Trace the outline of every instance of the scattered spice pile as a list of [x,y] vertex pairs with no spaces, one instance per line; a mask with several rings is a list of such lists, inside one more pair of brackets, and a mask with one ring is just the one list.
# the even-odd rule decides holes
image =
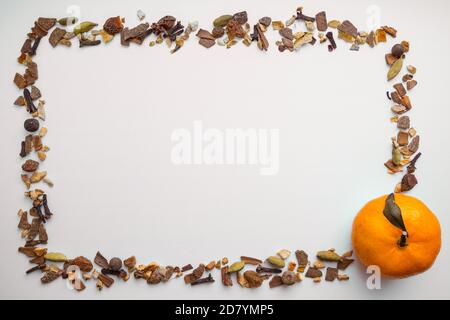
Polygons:
[[[24,246],[19,248],[19,252],[29,257],[33,267],[26,271],[27,274],[38,271],[42,273],[41,283],[49,283],[59,278],[68,279],[74,283],[77,290],[85,290],[85,282],[95,278],[97,288],[110,287],[117,280],[127,281],[132,274],[137,279],[145,279],[149,285],[183,277],[185,283],[192,286],[215,282],[211,271],[219,269],[223,286],[233,286],[233,277],[239,285],[246,288],[258,288],[267,280],[270,288],[292,285],[299,282],[305,277],[320,283],[325,272],[325,281],[348,280],[348,276],[342,273],[353,261],[351,251],[340,255],[333,249],[317,252],[315,263],[310,263],[307,252],[299,250],[295,251],[296,261],[288,261],[291,255],[290,250],[282,250],[264,260],[243,256],[239,261],[229,264],[226,258],[199,265],[195,268],[190,264],[183,266],[163,266],[158,263],[138,264],[134,256],[124,260],[114,257],[108,260],[99,251],[93,261],[101,270],[94,269],[94,265],[88,258],[81,256],[72,259],[61,253],[49,252],[47,248],[48,237],[45,225],[53,215],[48,205],[47,193],[43,190],[32,186],[43,183],[52,188],[54,183],[47,177],[47,172],[41,169],[50,149],[43,141],[48,129],[42,125],[45,120],[45,104],[40,91],[35,85],[38,78],[38,65],[33,61],[42,40],[49,35],[48,40],[52,47],[63,46],[70,47],[76,38],[80,47],[90,47],[110,43],[118,34],[122,46],[127,47],[131,44],[142,45],[147,38],[154,36],[148,43],[150,47],[165,43],[172,54],[179,51],[194,31],[201,47],[210,48],[216,44],[230,48],[241,42],[248,47],[255,42],[258,50],[267,51],[270,45],[264,33],[273,28],[282,38],[276,42],[279,52],[296,52],[308,45],[327,44],[329,53],[337,49],[335,37],[351,44],[350,50],[358,51],[365,43],[372,47],[387,40],[387,34],[395,39],[397,32],[394,28],[386,26],[370,32],[359,31],[350,21],[328,20],[324,10],[313,16],[305,15],[301,7],[285,22],[267,17],[261,17],[253,27],[249,24],[247,12],[241,12],[231,15],[223,15],[214,19],[209,29],[199,29],[199,22],[189,22],[186,27],[173,16],[167,15],[153,23],[143,22],[146,14],[140,10],[136,13],[140,22],[137,26],[129,28],[124,25],[125,19],[119,16],[108,18],[100,29],[97,23],[87,21],[79,23],[75,17],[67,17],[58,20],[54,18],[38,18],[23,44],[18,62],[26,68],[24,74],[16,73],[13,81],[23,93],[15,100],[14,105],[25,108],[28,116],[23,125],[27,133],[20,146],[20,157],[24,159],[21,177],[27,190],[24,195],[32,201],[29,211],[19,210],[20,221],[18,226],[25,241]],[[415,78],[416,68],[409,65],[401,81],[393,85],[394,91],[386,94],[394,104],[392,111],[395,115],[391,120],[397,125],[398,135],[392,139],[392,158],[384,164],[392,174],[402,172],[407,165],[407,172],[396,187],[395,192],[405,192],[410,190],[418,183],[415,174],[420,139],[406,114],[413,106],[407,93],[417,85]],[[385,58],[389,66],[388,81],[393,80],[401,73],[409,46],[407,41],[395,45]],[[76,270],[71,266],[75,266],[82,272],[81,281],[76,274]],[[327,267],[325,263],[335,263]]]

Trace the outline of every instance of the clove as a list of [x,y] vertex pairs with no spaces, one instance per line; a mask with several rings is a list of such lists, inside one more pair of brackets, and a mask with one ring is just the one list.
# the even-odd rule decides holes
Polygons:
[[208,277],[198,279],[192,282],[191,283],[192,286],[206,283],[212,283],[216,281],[213,279],[211,274],[209,274]]
[[26,101],[27,109],[27,111],[31,114],[32,114],[38,111],[34,104],[33,101],[31,94],[31,93],[28,88],[25,88],[23,92],[24,97]]
[[40,42],[42,38],[43,37],[37,37],[34,42],[32,47],[31,48],[30,52],[29,50],[29,55],[31,56],[35,56],[36,54],[37,49],[39,46]]
[[50,210],[48,206],[47,196],[48,195],[44,194],[42,200],[42,205],[44,208],[45,216],[47,219],[51,217],[53,214]]
[[408,173],[412,174],[413,173],[415,172],[417,168],[416,169],[416,165],[415,167],[417,161],[418,161],[422,154],[420,153],[418,153],[411,161],[407,168]]
[[326,36],[330,42],[332,44],[329,47],[330,52],[337,48],[337,44],[336,43],[332,32],[330,31],[331,32],[327,32]]
[[302,13],[302,8],[298,8],[297,11],[297,20],[302,20],[310,22],[315,22],[315,18],[307,16]]
[[31,268],[26,271],[26,274],[29,274],[38,270],[43,270],[47,267],[46,264],[41,264],[43,265],[38,265]]

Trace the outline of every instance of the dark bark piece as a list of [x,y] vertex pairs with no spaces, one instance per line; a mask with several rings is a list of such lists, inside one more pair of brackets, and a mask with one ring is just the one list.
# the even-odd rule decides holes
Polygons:
[[293,33],[291,28],[284,28],[279,30],[279,34],[283,37],[287,39],[292,40],[294,39]]
[[399,118],[397,122],[397,127],[402,130],[406,130],[410,128],[410,118],[407,116],[403,116]]
[[39,162],[32,160],[27,160],[22,166],[22,170],[29,173],[34,172],[38,169],[39,165]]
[[31,224],[28,221],[28,214],[27,212],[23,212],[18,225],[18,228],[24,230],[29,230],[31,228]]
[[41,28],[47,31],[48,31],[56,25],[57,19],[55,18],[45,18],[42,17],[38,18],[37,22]]
[[262,264],[262,260],[256,258],[245,256],[241,256],[241,261],[245,263],[245,264],[258,265]]
[[408,145],[409,139],[409,134],[406,132],[402,132],[402,131],[398,133],[397,137],[397,141],[400,146],[404,146]]
[[358,31],[357,29],[350,21],[346,20],[345,21],[341,23],[342,24],[338,26],[338,30],[355,38],[358,36]]
[[266,27],[270,26],[270,25],[272,21],[273,20],[269,17],[264,17],[260,19],[259,22],[261,24]]
[[124,28],[120,33],[120,37],[121,45],[124,46],[129,46],[129,41],[125,40],[125,36],[129,31],[129,29],[128,28]]
[[114,282],[114,279],[102,273],[100,275],[99,273],[98,279],[108,288],[112,286]]
[[26,54],[30,52],[32,47],[32,40],[28,38],[29,39],[26,39],[22,46],[21,51],[21,53]]
[[418,181],[415,175],[411,173],[407,173],[402,179],[401,184],[401,192],[407,192],[413,189],[418,183]]
[[212,31],[212,36],[216,39],[220,38],[225,34],[225,30],[223,28],[219,27],[214,27]]
[[338,270],[339,269],[335,268],[328,267],[326,271],[326,273],[325,280],[328,281],[332,282],[333,281],[337,278],[338,274]]
[[328,26],[327,17],[326,18],[326,13],[327,12],[323,11],[316,14],[316,23],[318,31],[323,32],[324,32],[327,30]]
[[35,56],[38,48],[40,44],[40,42],[42,38],[41,36],[36,36],[36,38],[29,53],[30,56]]
[[31,89],[30,96],[33,101],[40,99],[42,96],[40,91],[36,86],[32,86]]
[[398,104],[403,104],[403,100],[402,99],[397,91],[395,91],[390,93],[390,96],[393,101]]
[[57,272],[51,271],[48,272],[47,271],[41,279],[41,281],[43,284],[47,284],[57,279],[62,275],[62,271]]
[[24,97],[23,96],[19,96],[15,101],[14,104],[15,106],[19,106],[22,107],[26,105],[26,102]]
[[199,30],[196,35],[198,37],[202,39],[212,40],[215,41],[215,39],[213,35],[208,31],[203,29],[199,29]]
[[27,82],[25,78],[21,75],[18,73],[16,73],[14,78],[14,82],[19,89],[23,89],[26,88],[27,84]]
[[407,90],[409,91],[413,89],[418,83],[416,80],[409,80],[411,81],[407,81]]
[[394,88],[398,93],[401,97],[405,96],[406,94],[407,93],[405,88],[402,83],[398,83],[393,86]]
[[215,45],[215,40],[208,39],[204,38],[202,38],[199,40],[199,44],[208,49]]
[[256,28],[257,31],[260,48],[261,50],[266,51],[267,51],[269,47],[269,43],[267,39],[264,34],[264,33],[261,29],[259,25],[257,25]]
[[36,254],[34,253],[35,247],[19,247],[18,251],[23,254],[30,258],[32,258],[36,257]]
[[408,146],[408,150],[413,154],[417,152],[419,148],[420,142],[420,136],[418,135],[416,135],[412,140],[410,144]]
[[312,278],[318,278],[322,277],[323,274],[322,274],[321,270],[318,269],[313,267],[309,267],[305,275],[305,277]]
[[36,42],[39,37],[39,39],[48,35],[48,30],[44,29],[37,21],[34,23],[34,27],[31,28],[32,33],[36,36],[36,40],[35,40]]
[[301,250],[297,250],[295,253],[297,260],[299,266],[306,266],[308,263],[308,255],[305,251]]
[[232,275],[228,273],[228,266],[226,266],[221,269],[221,276],[222,282],[224,286],[232,286],[233,284],[231,276]]
[[338,269],[343,271],[346,270],[347,267],[354,262],[354,259],[344,258],[342,260],[338,262],[337,267]]
[[239,23],[240,25],[244,25],[248,20],[248,16],[246,11],[242,11],[244,12],[240,12],[233,15],[233,19]]
[[192,282],[191,283],[192,286],[208,283],[214,283],[215,281],[212,277],[212,276],[210,273],[207,277],[198,279]]
[[333,34],[331,31],[326,33],[326,37],[327,37],[330,43],[331,49],[333,49],[329,51],[334,51],[332,50],[337,49],[337,45],[334,38]]
[[183,266],[181,270],[181,272],[185,272],[193,269],[192,265],[190,264]]
[[264,280],[263,279],[258,273],[252,270],[248,270],[244,272],[243,276],[245,280],[246,280],[249,286],[249,288],[259,288],[262,284]]
[[36,63],[35,62],[31,62],[27,64],[26,74],[27,73],[35,80],[39,79],[38,78],[38,68]]
[[282,278],[283,277],[275,275],[277,276],[273,276],[269,283],[269,287],[272,288],[278,287],[283,285],[283,283]]
[[143,23],[141,24],[140,24],[134,28],[127,30],[124,34],[124,40],[126,41],[132,39],[130,38],[135,38],[140,36],[146,32],[149,28],[150,27],[149,23]]
[[107,259],[99,252],[97,252],[96,257],[95,255],[94,261],[96,264],[102,268],[108,269],[109,267],[109,263]]
[[366,43],[371,47],[373,48],[375,45],[375,35],[374,31],[371,31],[367,37],[366,39]]
[[39,237],[39,241],[42,243],[47,243],[48,241],[48,237],[44,224],[40,224],[38,233]]
[[301,20],[311,22],[315,22],[315,18],[307,16],[302,13],[302,8],[298,8],[300,9],[297,9],[297,20]]
[[66,31],[60,28],[55,28],[52,33],[51,32],[49,39],[49,43],[53,46],[51,47],[56,47],[61,39],[63,38],[66,33]]

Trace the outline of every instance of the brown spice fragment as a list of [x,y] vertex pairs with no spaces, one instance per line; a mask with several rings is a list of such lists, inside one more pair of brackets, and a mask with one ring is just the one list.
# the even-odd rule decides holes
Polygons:
[[61,39],[63,39],[63,38],[66,33],[67,32],[63,29],[59,28],[55,28],[51,34],[49,38],[49,43],[53,46],[51,47],[56,47]]
[[192,286],[197,285],[208,283],[214,283],[215,281],[212,277],[212,276],[210,273],[207,277],[198,279],[192,282],[191,283]]
[[291,28],[284,28],[279,30],[279,34],[283,37],[287,39],[292,40],[294,39],[293,33]]
[[354,259],[344,258],[342,260],[337,263],[337,269],[344,271],[348,266],[354,262]]
[[37,170],[39,166],[39,162],[32,160],[27,160],[22,166],[22,170],[26,172],[33,172]]
[[225,30],[223,28],[219,27],[214,27],[211,34],[212,34],[212,35],[215,39],[220,38],[225,34]]
[[95,255],[94,261],[96,264],[102,268],[108,269],[109,268],[109,264],[107,259],[99,252],[97,252],[96,257]]
[[38,232],[39,240],[42,243],[47,243],[48,241],[48,237],[44,224],[41,224],[40,223]]
[[269,27],[272,21],[273,20],[269,17],[264,17],[260,19],[259,22],[261,24],[266,27]]
[[135,268],[136,264],[136,257],[134,256],[132,256],[124,260],[124,264],[126,268],[130,271]]
[[109,276],[102,273],[101,272],[98,276],[98,279],[108,288],[112,286],[114,282],[114,279],[110,277]]
[[375,35],[374,31],[371,31],[367,37],[366,39],[366,43],[371,47],[373,48],[375,45]]
[[387,26],[383,26],[382,29],[388,34],[394,38],[396,38],[397,34],[397,30],[395,28]]
[[390,66],[391,66],[398,60],[393,54],[389,53],[390,54],[386,54],[385,57],[386,63]]
[[398,83],[393,86],[394,88],[402,98],[404,96],[406,95],[406,90],[403,85],[402,83]]
[[119,15],[116,17],[112,17],[106,20],[106,21],[103,26],[103,30],[107,33],[114,36],[116,34],[120,33],[123,29],[123,25],[122,20]]
[[20,220],[18,226],[19,229],[25,230],[29,230],[31,227],[31,225],[28,221],[28,214],[26,211],[21,213]]
[[186,284],[190,284],[195,281],[201,278],[201,277],[205,271],[205,266],[202,264],[201,264],[195,269],[194,269],[192,273],[185,276],[184,279],[184,280]]
[[62,271],[49,271],[44,274],[45,275],[41,278],[41,282],[44,284],[47,284],[57,279],[62,275]]
[[144,34],[149,28],[150,27],[149,23],[143,23],[131,29],[124,29],[124,40],[127,41],[133,38],[136,38]]
[[314,278],[313,279],[322,277],[322,273],[321,270],[318,269],[313,267],[309,267],[305,275],[305,277],[312,278]]
[[208,31],[203,29],[199,29],[199,30],[196,35],[198,37],[202,39],[215,40],[214,36]]
[[302,270],[298,272],[303,272],[305,269],[309,261],[308,260],[308,254],[302,250],[297,250],[295,253],[298,263],[299,269]]
[[215,45],[215,40],[208,39],[204,38],[202,38],[199,40],[199,44],[208,49]]
[[408,145],[409,139],[409,134],[406,132],[402,132],[402,131],[398,133],[397,138],[397,142],[400,146],[404,146]]
[[17,73],[16,73],[14,78],[14,82],[19,89],[23,89],[27,86],[27,82],[25,78],[21,75]]
[[48,31],[56,25],[57,19],[53,18],[49,18],[39,17],[37,21],[37,23],[43,30]]
[[406,130],[410,128],[410,118],[407,116],[403,116],[399,118],[397,122],[397,126],[399,129]]
[[357,29],[350,21],[346,20],[345,21],[341,23],[341,24],[337,29],[343,33],[349,35],[354,38],[357,38],[358,34],[358,30]]
[[192,265],[190,264],[183,266],[181,270],[181,272],[185,272],[193,269]]
[[277,275],[275,276],[273,276],[269,283],[269,287],[272,288],[278,287],[283,285],[282,277]]
[[401,192],[407,192],[413,189],[418,183],[418,181],[415,175],[411,173],[407,173],[402,179],[401,184]]
[[82,272],[89,272],[93,270],[93,265],[91,261],[87,258],[82,256],[79,256],[69,262],[70,265],[74,265],[78,267],[79,267]]
[[261,286],[263,282],[263,278],[256,272],[251,270],[246,270],[243,275],[246,280],[248,284],[249,288],[257,288]]
[[326,271],[325,281],[333,281],[337,278],[338,274],[338,270],[339,269],[335,268],[328,267]]
[[228,273],[228,266],[226,266],[221,269],[221,276],[222,282],[224,286],[232,286],[233,284],[232,280],[231,275],[232,274]]
[[418,151],[420,143],[420,136],[418,135],[416,135],[412,140],[410,144],[408,145],[408,149],[412,155]]
[[263,51],[267,51],[269,47],[269,43],[263,32],[261,28],[262,27],[258,25],[256,26],[256,30],[258,37],[258,48]]
[[413,89],[418,83],[416,80],[409,80],[411,81],[407,81],[407,90],[409,91]]
[[323,11],[316,14],[316,22],[318,31],[323,32],[324,32],[327,30],[328,26],[327,17],[326,18],[326,13],[327,12]]
[[259,259],[246,256],[241,256],[241,261],[245,263],[246,264],[254,265],[258,265],[262,264],[262,260]]
[[28,257],[32,258],[36,257],[36,255],[34,251],[37,248],[33,247],[21,247],[17,250],[21,253],[24,254]]
[[27,54],[31,51],[32,45],[32,40],[28,38],[29,39],[26,39],[22,46],[21,51],[22,54]]

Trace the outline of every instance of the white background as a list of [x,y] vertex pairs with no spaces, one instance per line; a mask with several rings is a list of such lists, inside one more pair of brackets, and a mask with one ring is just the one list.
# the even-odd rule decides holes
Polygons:
[[[195,36],[176,55],[170,55],[166,47],[148,48],[148,40],[140,47],[121,48],[118,38],[105,47],[78,49],[76,41],[71,49],[59,47],[53,50],[45,39],[36,58],[40,73],[38,84],[46,100],[48,135],[44,141],[52,148],[44,165],[56,187],[49,192],[50,205],[55,214],[48,226],[50,250],[63,252],[69,256],[85,255],[92,258],[98,249],[107,257],[136,255],[140,263],[157,262],[176,265],[194,264],[228,256],[232,261],[244,254],[264,258],[283,248],[307,250],[310,254],[334,246],[340,253],[349,249],[352,219],[367,201],[391,191],[401,176],[389,177],[382,165],[389,155],[389,141],[395,131],[389,120],[390,114],[385,92],[388,88],[384,55],[395,42],[372,49],[364,46],[360,52],[351,52],[348,45],[339,40],[337,52],[329,54],[325,45],[305,48],[294,54],[279,54],[274,43],[280,37],[271,30],[268,34],[271,47],[267,54],[241,44],[229,50],[216,46],[209,50],[200,47]],[[265,14],[284,21],[295,12],[299,1],[135,1],[2,1],[0,25],[1,44],[0,172],[1,298],[97,299],[114,298],[160,299],[164,298],[217,299],[383,299],[450,298],[448,266],[450,262],[448,247],[449,207],[449,111],[447,78],[449,73],[448,1],[302,1],[305,14],[313,15],[326,9],[329,19],[349,19],[361,29],[366,29],[370,5],[378,5],[382,25],[389,24],[399,29],[399,40],[408,39],[412,44],[406,63],[417,65],[419,86],[410,94],[415,107],[411,113],[412,122],[421,135],[423,156],[418,165],[419,186],[411,193],[423,200],[438,216],[442,225],[443,249],[432,269],[424,274],[404,280],[382,280],[382,290],[371,291],[366,288],[366,272],[358,263],[349,268],[350,282],[314,284],[308,279],[291,288],[244,290],[235,284],[233,288],[224,288],[216,271],[217,284],[190,288],[180,279],[154,287],[133,279],[98,293],[91,282],[82,294],[67,290],[62,280],[43,287],[37,274],[24,276],[29,262],[16,251],[21,242],[16,226],[18,208],[28,209],[20,179],[19,145],[25,133],[22,126],[26,113],[12,105],[19,92],[12,83],[14,73],[23,69],[15,62],[25,36],[38,16],[64,17],[71,4],[80,7],[82,19],[102,23],[108,16],[125,15],[129,27],[137,25],[136,10],[142,9],[151,23],[168,13],[184,21],[199,20],[200,26],[210,29],[212,20],[219,15],[247,10],[252,24]],[[191,128],[194,120],[201,120],[206,128],[280,129],[280,171],[276,176],[260,176],[258,166],[175,166],[170,162],[171,134],[177,128]]]

